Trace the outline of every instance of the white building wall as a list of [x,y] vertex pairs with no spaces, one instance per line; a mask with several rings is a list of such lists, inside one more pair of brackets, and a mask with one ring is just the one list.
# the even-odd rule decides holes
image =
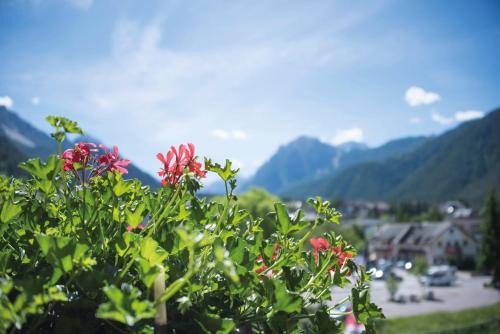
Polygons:
[[432,251],[434,262],[438,261],[441,259],[445,259],[450,255],[446,253],[446,249],[448,246],[455,247],[457,242],[461,250],[464,257],[468,257],[475,258],[477,255],[477,249],[478,245],[473,239],[464,234],[462,230],[454,226],[452,226],[444,232],[432,245]]

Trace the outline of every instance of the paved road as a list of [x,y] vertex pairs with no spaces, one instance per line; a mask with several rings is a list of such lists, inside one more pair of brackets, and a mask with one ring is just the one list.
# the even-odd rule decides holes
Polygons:
[[[422,314],[431,313],[438,311],[456,311],[500,303],[500,291],[488,288],[484,288],[484,283],[489,282],[491,278],[486,276],[472,277],[466,273],[457,273],[458,278],[454,285],[450,287],[422,287],[418,282],[416,277],[399,270],[397,274],[403,277],[403,281],[400,284],[397,296],[402,295],[407,299],[411,294],[420,297],[430,290],[433,291],[436,301],[428,301],[397,303],[388,301],[389,295],[385,281],[373,281],[371,285],[372,300],[383,309],[385,315],[389,318]],[[335,288],[332,292],[335,300],[337,301],[343,298],[349,292]]]

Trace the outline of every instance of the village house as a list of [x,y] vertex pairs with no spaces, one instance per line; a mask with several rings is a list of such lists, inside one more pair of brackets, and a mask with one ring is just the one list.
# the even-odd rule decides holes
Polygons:
[[479,249],[479,244],[477,240],[466,232],[460,225],[449,221],[444,222],[434,223],[427,222],[419,223],[403,223],[385,224],[370,238],[368,246],[369,260],[385,259],[394,261],[399,260],[415,261],[419,257],[424,257],[429,265],[452,263],[475,263]]

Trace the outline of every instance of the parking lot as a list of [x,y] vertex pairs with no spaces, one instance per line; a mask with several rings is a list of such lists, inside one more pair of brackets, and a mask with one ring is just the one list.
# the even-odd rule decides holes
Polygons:
[[[500,302],[500,291],[493,289],[484,287],[484,284],[490,281],[490,277],[482,276],[474,277],[467,273],[461,272],[457,273],[457,281],[452,286],[446,287],[425,287],[421,286],[416,277],[402,270],[398,270],[396,274],[404,279],[400,283],[396,298],[401,297],[407,301],[403,303],[389,302],[389,294],[385,280],[375,280],[371,284],[372,301],[382,308],[386,317],[389,318],[422,314],[440,311],[457,311],[472,308],[491,305]],[[349,291],[336,288],[332,292],[335,300],[341,300]],[[431,290],[436,300],[430,301],[421,298]],[[420,301],[414,302],[409,301],[411,295],[415,296]]]

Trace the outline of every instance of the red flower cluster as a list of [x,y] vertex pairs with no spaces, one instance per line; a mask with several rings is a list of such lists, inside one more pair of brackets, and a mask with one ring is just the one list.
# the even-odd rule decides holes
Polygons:
[[[83,184],[87,180],[94,176],[103,174],[104,172],[111,171],[117,171],[124,174],[128,173],[126,167],[129,165],[130,161],[125,159],[123,160],[119,160],[118,155],[118,148],[114,145],[112,153],[102,144],[99,147],[105,152],[99,156],[99,150],[96,144],[88,142],[81,142],[74,145],[74,148],[65,150],[62,155],[62,158],[64,162],[64,171],[71,171],[76,178]],[[86,173],[87,170],[91,170],[89,174]]]
[[[268,266],[264,263],[262,255],[259,255],[255,262],[258,264],[262,264],[259,268],[255,269],[256,274],[260,274],[266,270],[267,270]],[[279,247],[277,243],[275,243],[274,246],[273,253],[271,259],[273,261],[275,261],[277,257],[278,249]],[[266,274],[268,277],[272,277],[272,271],[270,271]]]
[[[338,266],[341,268],[347,258],[352,258],[353,254],[350,252],[343,251],[341,246],[336,247],[332,247],[329,242],[325,239],[321,237],[317,238],[311,238],[309,241],[313,248],[313,255],[316,263],[320,262],[319,261],[319,252],[323,253],[329,250],[334,254],[334,256],[338,257]],[[333,267],[330,271],[334,271]]]
[[127,167],[130,162],[129,160],[118,160],[118,150],[117,146],[113,146],[113,154],[102,144],[99,146],[104,150],[105,154],[101,155],[99,159],[100,166],[104,166],[104,170],[101,173],[104,171],[110,171],[112,172],[116,170],[122,174],[126,174],[129,172],[123,167]]
[[80,168],[85,168],[92,157],[93,152],[97,151],[95,143],[80,142],[80,143],[75,144],[74,148],[65,150],[62,155],[62,159],[64,160],[64,171],[76,171],[77,167],[76,164],[80,164]]
[[139,230],[139,231],[144,229],[144,226],[141,224],[139,224],[135,229],[130,225],[127,226],[127,231],[131,232],[136,229]]
[[196,160],[194,144],[188,143],[187,147],[183,144],[180,145],[178,151],[172,146],[165,156],[159,152],[157,155],[157,159],[163,163],[163,168],[161,168],[158,174],[162,178],[162,186],[168,185],[174,186],[178,183],[186,168],[188,168],[189,172],[193,173],[198,177],[205,177],[206,173],[207,172],[201,169],[202,164],[197,161]]

